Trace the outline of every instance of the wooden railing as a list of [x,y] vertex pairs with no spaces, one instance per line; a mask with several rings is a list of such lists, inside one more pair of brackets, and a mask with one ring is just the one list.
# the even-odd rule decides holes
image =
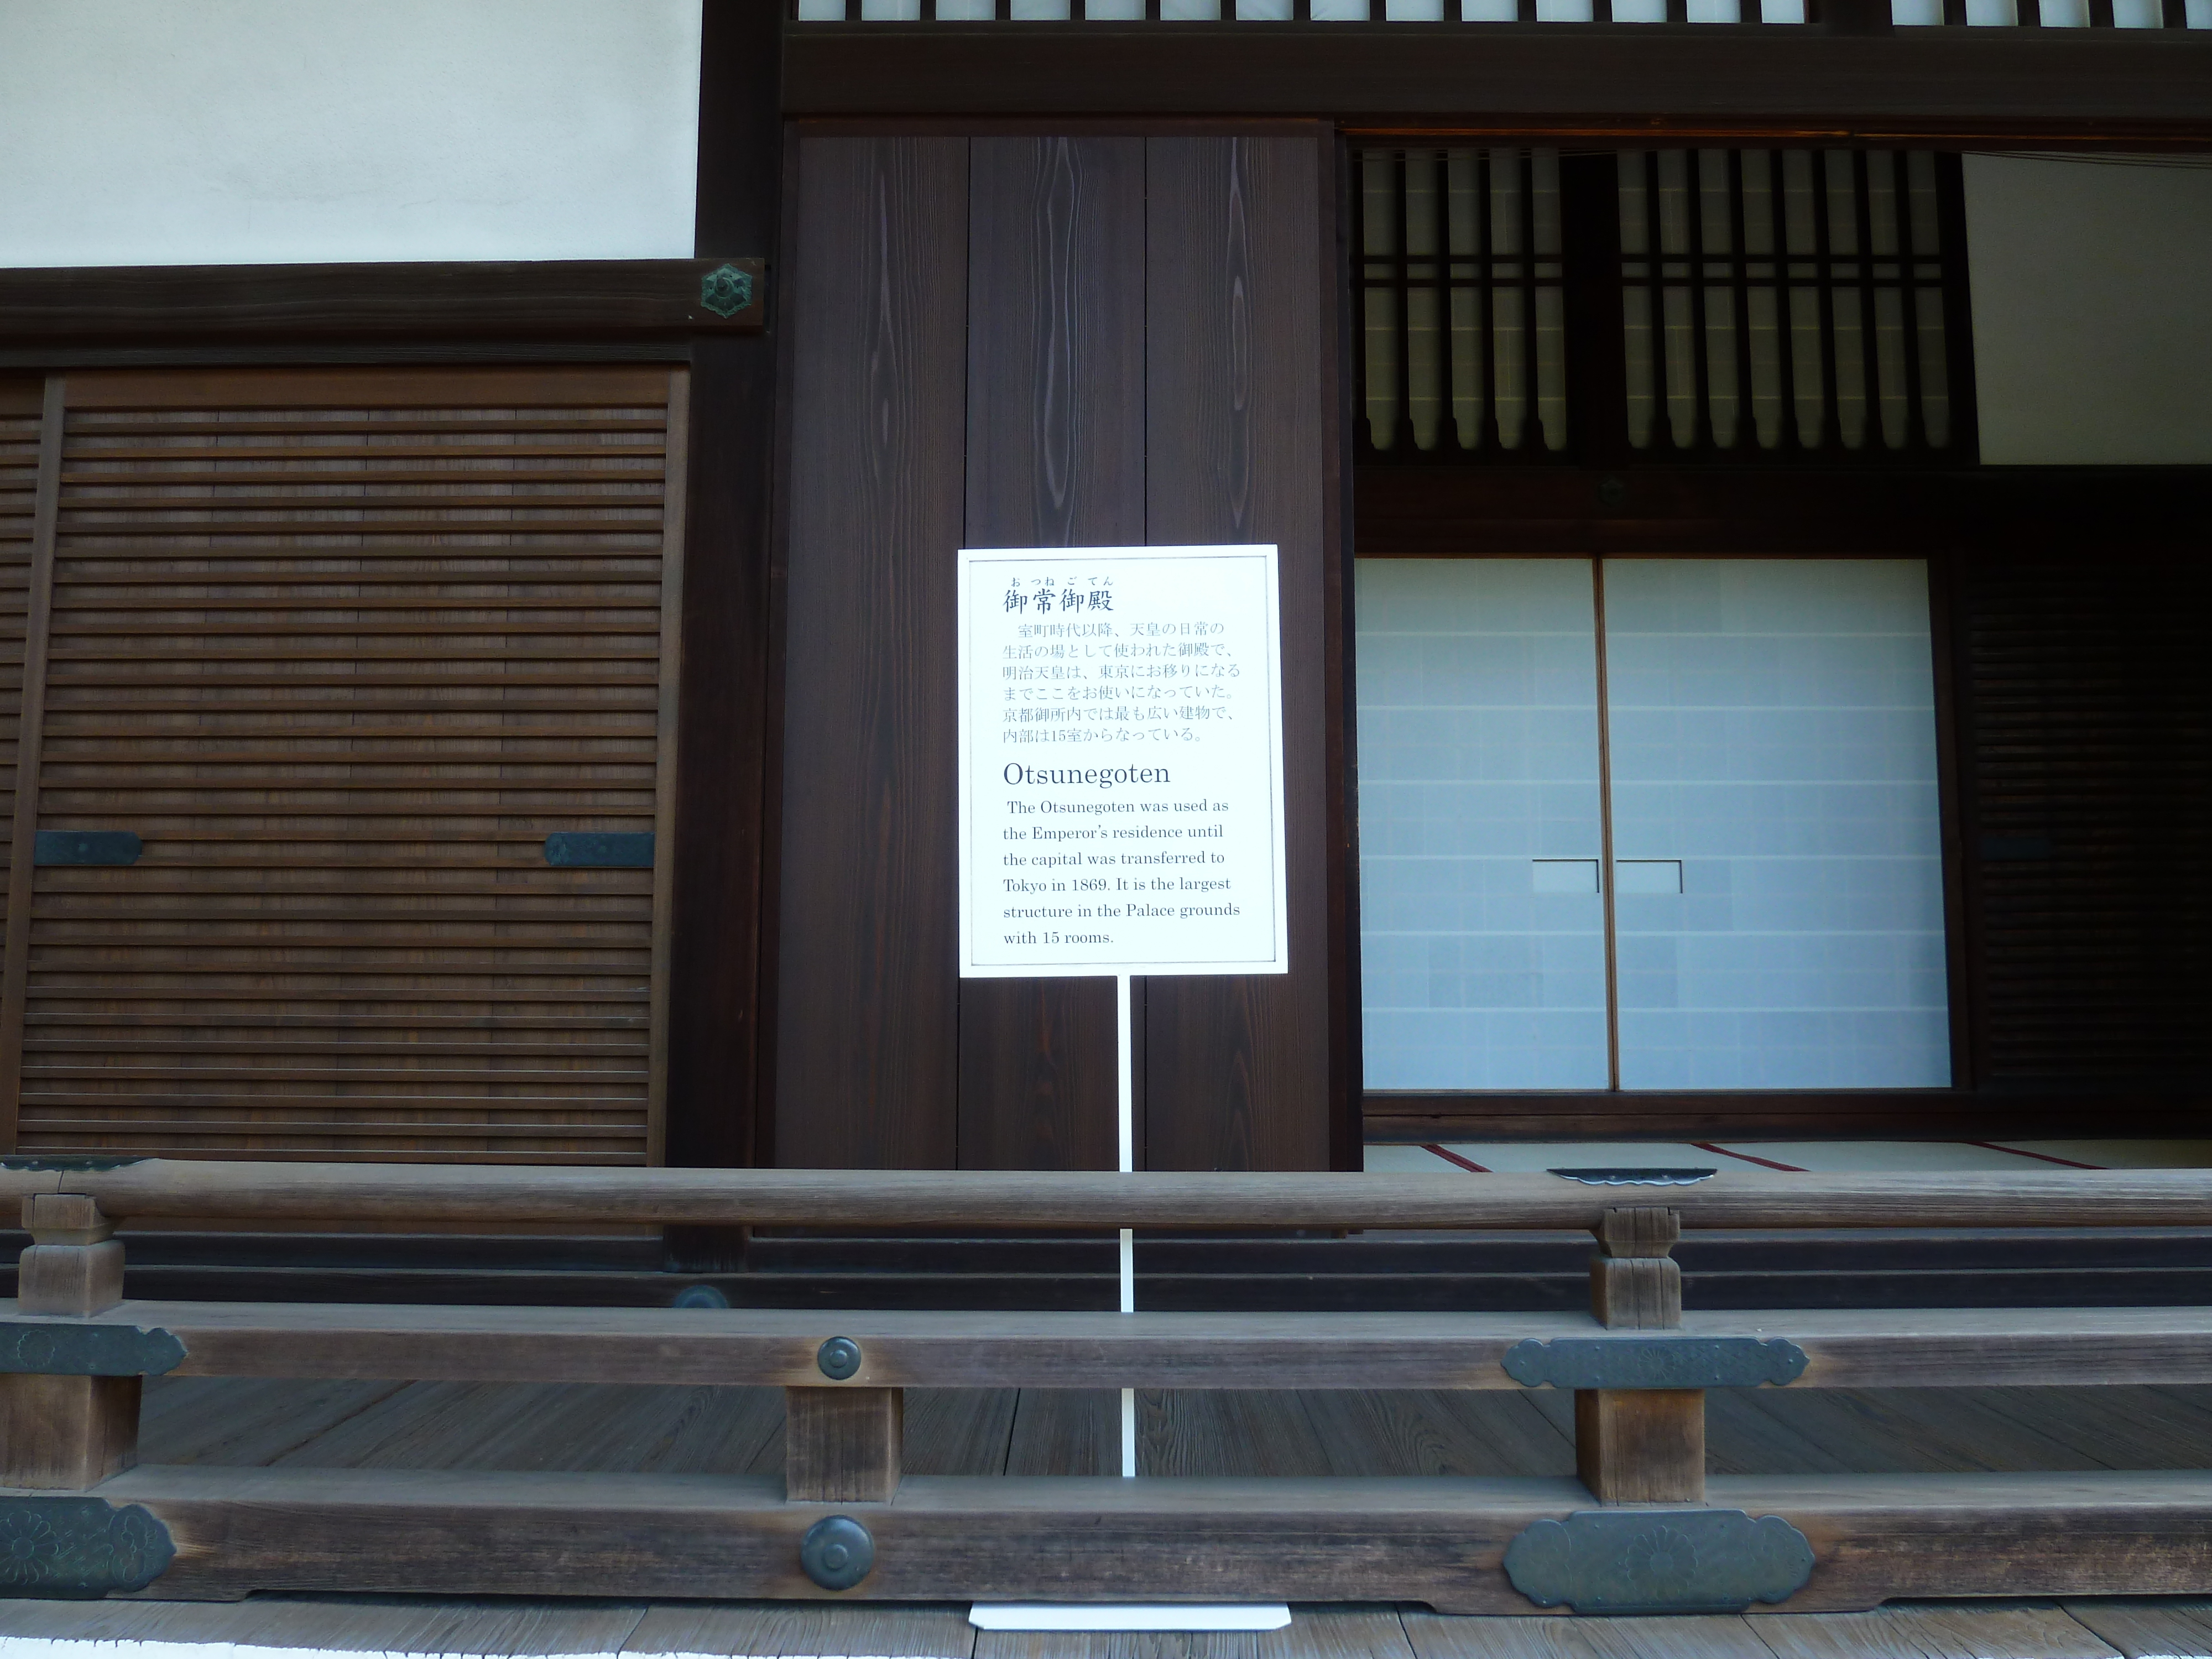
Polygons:
[[[1415,1601],[1459,1613],[1864,1607],[1893,1596],[2142,1593],[2212,1590],[2212,1475],[2199,1472],[1706,1478],[1704,1396],[1711,1388],[2174,1384],[2212,1382],[2212,1309],[1683,1312],[1673,1246],[1683,1228],[2203,1225],[2212,1220],[2212,1170],[1854,1176],[1718,1172],[1686,1185],[1594,1184],[1559,1176],[1150,1175],[615,1170],[144,1162],[109,1168],[0,1169],[0,1200],[21,1200],[29,1231],[16,1305],[0,1317],[0,1535],[35,1540],[9,1592],[230,1596],[257,1589],[875,1599]],[[944,1226],[1087,1230],[1119,1227],[1587,1228],[1595,1235],[1591,1314],[960,1313],[272,1304],[125,1301],[117,1223],[186,1217],[245,1221]],[[1579,1480],[902,1478],[902,1389],[1006,1388],[1573,1389]],[[784,1478],[134,1467],[137,1410],[144,1375],[782,1386],[787,1410]]]

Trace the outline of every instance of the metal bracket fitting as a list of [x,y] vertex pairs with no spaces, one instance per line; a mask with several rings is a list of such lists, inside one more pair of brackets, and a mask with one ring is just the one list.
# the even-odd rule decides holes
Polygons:
[[1500,1362],[1509,1376],[1526,1388],[1548,1385],[1559,1389],[1695,1389],[1789,1384],[1804,1373],[1808,1359],[1802,1350],[1787,1340],[1745,1337],[1695,1337],[1662,1335],[1625,1335],[1612,1337],[1525,1340],[1510,1347]]
[[1515,1538],[1504,1552],[1504,1568],[1516,1589],[1540,1607],[1570,1604],[1577,1613],[1740,1613],[1753,1601],[1783,1601],[1806,1583],[1814,1562],[1806,1535],[1779,1516],[1751,1517],[1742,1510],[1717,1509],[1644,1510],[1580,1510],[1560,1521],[1539,1521]]
[[96,1173],[127,1167],[148,1159],[137,1156],[69,1155],[52,1156],[23,1155],[0,1158],[0,1169],[24,1172]]
[[[182,1341],[166,1329],[64,1320],[0,1319],[0,1373],[109,1376],[163,1375],[173,1370],[187,1353]],[[4,1569],[5,1553],[0,1552],[0,1569]]]
[[96,1497],[0,1497],[0,1596],[92,1600],[112,1593],[143,1590],[169,1567],[177,1552],[167,1528],[143,1505],[118,1507]]
[[1701,1167],[1632,1167],[1555,1168],[1546,1172],[1586,1185],[1609,1186],[1690,1186],[1717,1175],[1717,1169]]

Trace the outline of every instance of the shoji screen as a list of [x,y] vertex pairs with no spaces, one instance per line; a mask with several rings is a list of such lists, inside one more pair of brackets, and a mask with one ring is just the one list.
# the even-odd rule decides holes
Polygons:
[[1606,1088],[1608,1081],[1606,945],[1599,875],[1601,836],[1592,580],[1586,561],[1360,560],[1355,567],[1366,1086],[1384,1090]]
[[1654,1090],[1941,1087],[1950,1082],[1931,650],[1924,568],[1911,561],[1565,560],[1361,560],[1357,601],[1365,1087],[1375,1091]]
[[[12,1139],[18,1151],[641,1164],[656,1154],[667,872],[651,839],[671,800],[680,485],[684,383],[680,371],[621,369],[112,372],[70,378],[55,533],[32,550],[30,585],[52,595],[41,726],[21,765],[42,841],[36,872],[18,858],[9,895],[30,922],[10,934],[0,1003],[23,1054]],[[0,443],[16,442],[21,420],[0,406]]]
[[1624,1088],[1739,1089],[1943,1087],[1951,1083],[1931,650],[1924,565],[1912,561],[1606,560],[1604,589],[1618,940],[1620,1078]]

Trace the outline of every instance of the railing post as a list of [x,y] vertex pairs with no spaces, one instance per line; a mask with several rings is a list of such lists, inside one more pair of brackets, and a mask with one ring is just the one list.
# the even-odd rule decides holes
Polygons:
[[[116,1376],[0,1373],[0,1486],[82,1491],[135,1464],[143,1379],[138,1376]],[[83,1317],[103,1311],[122,1300],[124,1248],[94,1200],[80,1194],[27,1195],[22,1222],[34,1241],[20,1257],[17,1304],[19,1314]]]
[[889,1503],[902,1478],[903,1410],[903,1390],[897,1388],[787,1387],[785,1455],[787,1498],[794,1501],[832,1503]]
[[[1602,1504],[1705,1502],[1705,1394],[1701,1389],[1577,1389],[1576,1396],[1577,1473]],[[1592,1312],[1598,1322],[1609,1328],[1674,1328],[1681,1322],[1680,1271],[1669,1253],[1680,1237],[1680,1213],[1662,1206],[1607,1209],[1595,1231],[1601,1251],[1591,1263]]]

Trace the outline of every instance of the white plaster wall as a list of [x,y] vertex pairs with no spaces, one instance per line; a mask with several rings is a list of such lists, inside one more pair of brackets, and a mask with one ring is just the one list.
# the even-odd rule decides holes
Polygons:
[[1994,464],[2207,464],[2212,460],[2212,165],[2166,157],[2132,161],[1970,155],[1964,159],[1981,457]]
[[0,266],[689,257],[694,242],[700,0],[0,0]]

